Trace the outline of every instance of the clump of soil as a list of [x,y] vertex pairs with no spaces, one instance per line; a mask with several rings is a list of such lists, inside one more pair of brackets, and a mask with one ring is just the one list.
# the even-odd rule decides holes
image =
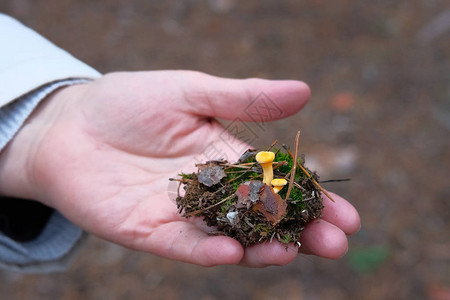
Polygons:
[[[300,246],[299,238],[306,224],[321,216],[323,206],[318,181],[318,175],[306,168],[303,164],[304,159],[297,159],[298,165],[293,169],[294,159],[292,153],[286,149],[273,150],[275,157],[273,164],[273,178],[285,178],[288,182],[277,194],[271,186],[263,182],[263,169],[255,158],[258,151],[254,149],[248,149],[235,164],[222,160],[210,161],[197,165],[198,171],[191,174],[180,174],[181,179],[170,179],[180,181],[185,191],[184,196],[178,195],[176,202],[180,214],[187,218],[194,217],[202,217],[205,223],[209,226],[215,227],[219,233],[229,236],[237,240],[244,246],[248,246],[266,241],[275,239],[283,243],[293,242]],[[291,173],[295,173],[294,180],[290,182]]]

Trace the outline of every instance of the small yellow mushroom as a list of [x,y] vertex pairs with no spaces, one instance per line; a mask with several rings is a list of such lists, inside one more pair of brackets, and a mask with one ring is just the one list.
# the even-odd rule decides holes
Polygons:
[[275,155],[273,152],[267,151],[262,151],[257,153],[256,157],[256,161],[260,164],[263,170],[263,182],[268,185],[270,186],[271,182],[273,178],[273,170],[272,165],[274,158],[275,160]]
[[287,184],[287,180],[283,178],[279,178],[281,179],[273,179],[271,182],[272,186],[273,184],[273,189],[276,194]]

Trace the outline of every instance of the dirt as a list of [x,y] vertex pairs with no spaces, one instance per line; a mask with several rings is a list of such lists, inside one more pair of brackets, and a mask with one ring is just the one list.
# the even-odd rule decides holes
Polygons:
[[[246,157],[232,164],[227,161],[210,161],[203,164],[197,164],[198,172],[190,174],[180,174],[181,178],[179,181],[183,186],[185,193],[178,196],[176,200],[179,211],[187,218],[194,217],[201,217],[207,225],[217,229],[216,234],[223,234],[236,239],[244,246],[249,246],[269,240],[270,241],[277,240],[283,244],[293,243],[300,247],[300,236],[306,224],[321,216],[323,206],[320,191],[314,183],[318,181],[318,175],[303,166],[307,171],[306,175],[301,169],[294,174],[295,179],[277,193],[272,186],[262,182],[263,174],[263,169],[255,159],[256,150],[249,149],[241,157]],[[274,177],[288,179],[293,173],[293,158],[281,150],[274,150],[275,156],[273,163]]]

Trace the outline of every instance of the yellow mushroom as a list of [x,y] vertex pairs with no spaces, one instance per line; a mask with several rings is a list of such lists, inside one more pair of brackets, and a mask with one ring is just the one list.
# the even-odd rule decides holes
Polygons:
[[262,151],[257,153],[256,157],[256,161],[260,164],[263,170],[263,182],[268,185],[270,186],[271,182],[273,178],[273,171],[272,164],[275,157],[275,153],[268,151]]
[[287,180],[283,178],[279,178],[281,179],[273,179],[271,182],[272,186],[273,184],[273,189],[276,194],[287,184]]

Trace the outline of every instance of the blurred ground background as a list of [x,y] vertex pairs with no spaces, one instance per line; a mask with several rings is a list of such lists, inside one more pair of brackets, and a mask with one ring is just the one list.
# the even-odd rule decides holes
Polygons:
[[229,266],[208,269],[170,261],[146,254],[130,251],[92,237],[71,269],[65,273],[53,275],[22,275],[0,272],[0,299],[358,299],[450,299],[450,2],[442,0],[380,1],[267,0],[255,1],[218,0],[160,1],[138,0],[81,1],[77,0],[1,0],[0,10],[15,17],[100,71],[162,69],[193,69],[228,77],[255,77],[300,79],[311,85],[312,97],[307,107],[296,116],[255,129],[258,139],[253,143],[257,146],[270,144],[276,137],[282,142],[291,144],[297,130],[302,129],[301,149],[309,167],[318,171],[322,179],[351,177],[351,182],[329,184],[325,186],[348,198],[360,211],[363,227],[359,233],[350,238],[350,252],[343,258],[335,262],[303,255],[289,266],[252,269]]

